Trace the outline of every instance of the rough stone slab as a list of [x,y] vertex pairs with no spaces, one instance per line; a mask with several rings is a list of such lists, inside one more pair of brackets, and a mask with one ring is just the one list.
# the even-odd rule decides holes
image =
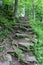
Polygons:
[[7,52],[14,52],[14,51],[11,47],[8,51],[7,49]]
[[34,38],[33,40],[32,38],[32,42],[37,43],[38,41],[38,40]]
[[22,45],[26,47],[31,46],[33,46],[33,43],[23,42],[19,42],[19,45]]
[[36,65],[38,64],[33,64]]
[[31,30],[32,32],[32,28],[30,28],[26,30],[30,32]]
[[9,62],[0,62],[0,65],[10,65]]
[[4,61],[0,61],[0,65],[12,65],[12,58],[10,54],[7,54],[7,56],[6,54],[3,60]]
[[[10,65],[10,62],[8,61],[4,61],[6,62],[0,62],[0,65]],[[12,65],[12,64],[11,63],[11,65]]]
[[24,39],[28,42],[30,42],[30,38],[26,38]]
[[21,38],[22,38],[29,37],[27,36],[29,35],[25,34],[16,33],[15,36]]
[[15,23],[15,25],[19,26],[19,25],[23,26],[27,26],[31,28],[31,26],[27,23]]
[[20,63],[16,61],[17,62],[13,62],[13,65],[20,65]]
[[31,56],[27,54],[26,53],[25,57],[28,63],[29,62],[36,62],[37,64],[37,61],[35,57],[36,56]]

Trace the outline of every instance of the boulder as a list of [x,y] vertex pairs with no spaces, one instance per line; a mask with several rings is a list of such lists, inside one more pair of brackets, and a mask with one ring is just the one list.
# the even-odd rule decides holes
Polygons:
[[8,54],[5,56],[4,57],[5,60],[1,61],[0,60],[0,65],[12,65],[12,58],[10,54]]

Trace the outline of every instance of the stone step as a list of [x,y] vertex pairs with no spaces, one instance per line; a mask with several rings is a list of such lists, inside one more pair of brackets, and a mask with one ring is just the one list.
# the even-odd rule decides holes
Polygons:
[[20,29],[18,30],[22,29],[21,30],[29,31],[33,31],[32,28],[28,28],[23,26],[14,26],[14,27],[16,30]]
[[18,61],[14,61],[16,62],[13,62],[13,65],[21,65]]
[[16,21],[16,23],[28,23],[30,22],[23,20],[25,21],[22,20],[18,20],[20,21]]
[[31,56],[27,53],[24,53],[25,59],[26,57],[27,62],[33,62],[37,63],[37,61],[35,57],[36,56]]
[[13,48],[9,48],[9,50],[7,50],[7,53],[13,53],[15,50]]
[[12,58],[10,54],[7,54],[3,57],[5,58],[0,59],[0,65],[12,65]]
[[28,17],[21,17],[18,19],[28,21]]
[[25,40],[29,42],[29,41],[33,43],[37,43],[38,42],[37,38],[31,36],[29,40],[29,38],[25,38]]
[[15,49],[15,52],[18,57],[19,62],[20,61],[24,61],[22,62],[26,63],[30,62],[37,63],[37,61],[34,55],[28,55],[30,54],[26,52],[22,52],[22,54],[21,52],[23,59],[21,58],[19,58],[18,54],[20,50],[17,52],[17,49]]
[[27,34],[23,34],[17,33],[14,35],[18,38],[24,38],[29,36]]
[[17,44],[21,46],[28,47],[33,46],[35,44],[28,42],[20,42]]
[[35,63],[30,63],[26,64],[26,63],[16,61],[12,63],[14,64],[12,65],[38,65]]
[[38,39],[37,38],[33,38],[32,40],[31,38],[31,42],[36,43],[38,42]]
[[[19,59],[19,62],[22,61],[22,63],[26,63],[28,65],[29,63],[33,64],[31,63],[36,64],[37,64],[37,61],[34,55],[32,55],[32,56],[25,52],[24,54],[23,52],[23,57],[26,61],[27,62],[23,62],[23,61]],[[13,60],[13,62],[14,62],[14,61]]]
[[21,33],[16,32],[15,35],[15,37],[20,39],[25,38],[30,38],[28,37],[32,38],[29,36],[34,34],[34,33],[30,31],[31,32],[26,33],[28,32],[22,32],[21,30]]
[[11,62],[6,61],[4,62],[0,62],[0,65],[11,65],[9,63]]
[[31,27],[30,24],[26,23],[15,23],[15,25],[20,26],[24,26]]
[[26,51],[33,51],[33,49],[29,47],[33,47],[34,44],[29,42],[20,42],[19,41],[18,46],[21,50],[28,52]]

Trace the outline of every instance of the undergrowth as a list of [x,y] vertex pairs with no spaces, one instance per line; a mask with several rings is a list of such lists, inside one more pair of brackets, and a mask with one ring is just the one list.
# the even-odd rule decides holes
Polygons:
[[13,32],[14,34],[14,28],[13,27],[16,22],[15,20],[9,20],[4,17],[5,16],[0,15],[0,26],[2,29],[0,31],[0,39],[4,38],[6,36],[10,33]]
[[41,65],[43,62],[43,23],[42,25],[41,21],[36,21],[38,20],[34,21],[30,20],[30,24],[33,29],[34,33],[35,32],[37,36],[38,42],[34,44],[34,47],[35,55],[38,61],[38,65]]
[[18,57],[18,60],[20,60],[26,63],[27,63],[27,62],[24,56],[23,51],[18,48],[16,50],[15,48],[14,54],[15,52]]

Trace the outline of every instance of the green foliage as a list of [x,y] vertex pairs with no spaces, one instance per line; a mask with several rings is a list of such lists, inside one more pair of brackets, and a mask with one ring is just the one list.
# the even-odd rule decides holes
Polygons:
[[3,15],[6,16],[7,19],[13,19],[14,17],[14,8],[15,0],[4,0],[2,1],[3,3],[2,7],[3,11]]
[[22,50],[21,50],[18,48],[14,51],[17,55],[19,60],[22,60],[23,62],[27,62],[26,61],[23,54]]
[[4,27],[4,29],[0,31],[0,39],[1,39],[8,35],[11,31],[14,32],[13,25],[16,23],[15,20],[9,20],[4,17],[1,15],[0,16],[0,25],[3,29]]
[[32,25],[33,30],[37,35],[38,42],[34,45],[34,49],[36,57],[39,63],[43,63],[43,51],[42,53],[43,49],[43,26],[42,26],[40,21],[30,21],[31,27]]
[[[24,8],[25,8],[25,12],[26,16],[28,16],[30,24],[34,32],[36,33],[38,41],[34,46],[35,56],[36,54],[37,59],[39,64],[37,65],[40,65],[40,63],[43,63],[43,50],[42,52],[43,48],[43,0],[19,0],[18,2],[18,6],[17,15],[20,15],[23,9]],[[14,32],[13,26],[15,23],[16,21],[12,18],[14,18],[13,13],[14,15],[13,5],[14,7],[14,2],[11,0],[3,0],[3,4],[2,9],[3,11],[4,12],[0,13],[0,26],[5,28],[3,29],[5,30],[1,30],[0,34],[0,38],[2,38],[8,34],[9,34],[9,31],[13,31]],[[23,53],[20,49],[16,49],[15,52],[18,56],[19,59],[23,60],[23,56],[24,58]],[[34,17],[35,15],[35,19],[34,21]],[[6,15],[6,13],[7,13],[7,14]],[[34,13],[35,13],[35,14],[34,15]],[[5,18],[5,16],[6,16],[6,17]],[[10,20],[9,21],[9,19],[10,19]],[[12,19],[13,19],[13,20],[12,21]],[[3,35],[4,35],[4,36],[3,37]],[[5,43],[5,42],[4,41],[4,43]],[[14,43],[13,42],[13,44],[14,44]]]
[[10,35],[10,32],[6,29],[0,32],[0,40],[4,39],[9,33]]
[[[38,38],[38,42],[36,43],[34,47],[35,53],[36,56],[39,63],[43,63],[43,57],[42,59],[43,55],[43,51],[42,53],[43,47],[43,29],[42,25],[39,24],[42,22],[38,21],[30,21],[30,23],[35,33],[37,34]],[[42,45],[42,49],[41,47]]]
[[[42,52],[43,48],[43,1],[41,0],[34,0],[30,1],[30,0],[26,2],[26,7],[27,5],[26,10],[26,17],[28,14],[29,18],[29,21],[31,26],[33,30],[37,36],[38,42],[34,44],[34,47],[35,55],[38,61],[38,65],[41,65],[43,62],[43,50]],[[34,21],[34,17],[35,15],[35,19]],[[27,4],[27,2],[28,2],[28,3]],[[28,4],[29,4],[29,5],[28,6]],[[28,9],[28,7],[29,7],[29,8]],[[35,8],[34,9],[34,7],[35,7]],[[35,13],[35,14],[34,15],[34,13]]]
[[15,1],[9,0],[3,0],[3,4],[5,4],[12,5],[14,2]]
[[22,11],[23,13],[23,8],[25,8],[25,0],[19,0],[18,2],[18,6],[17,13],[18,17],[21,16]]
[[5,51],[7,45],[7,41],[4,39],[3,43],[2,41],[2,46],[0,46],[0,50],[1,52]]

